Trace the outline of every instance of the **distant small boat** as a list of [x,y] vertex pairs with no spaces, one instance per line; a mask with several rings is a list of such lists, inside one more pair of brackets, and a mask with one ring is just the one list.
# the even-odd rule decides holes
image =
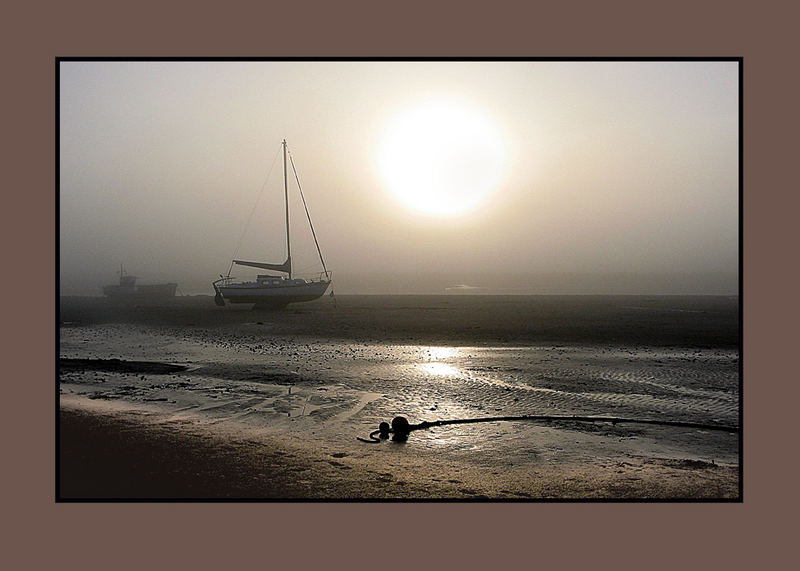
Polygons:
[[137,277],[126,273],[121,264],[119,272],[120,276],[118,285],[107,285],[102,288],[103,293],[108,299],[116,301],[133,301],[137,302],[156,301],[174,298],[177,287],[177,283],[152,284],[136,285]]
[[281,307],[291,303],[310,301],[317,299],[324,295],[331,283],[331,274],[326,268],[297,175],[293,161],[291,162],[305,211],[323,270],[315,279],[293,278],[292,271],[287,174],[287,145],[285,139],[282,143],[283,151],[283,168],[287,258],[281,264],[249,261],[234,259],[231,264],[231,269],[234,264],[284,273],[288,276],[267,274],[258,275],[255,281],[236,282],[230,275],[230,269],[226,276],[220,275],[220,279],[212,282],[215,292],[215,303],[220,306],[224,306],[226,301],[235,304],[252,304],[263,307]]

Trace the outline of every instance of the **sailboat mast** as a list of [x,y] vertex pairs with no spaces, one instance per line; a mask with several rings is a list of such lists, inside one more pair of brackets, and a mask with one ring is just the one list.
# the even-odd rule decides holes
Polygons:
[[291,256],[290,245],[289,222],[288,188],[287,177],[287,162],[286,158],[287,154],[286,147],[286,142],[284,138],[283,143],[283,162],[284,184],[285,206],[286,231],[287,251],[287,259],[289,263],[289,279],[291,279]]

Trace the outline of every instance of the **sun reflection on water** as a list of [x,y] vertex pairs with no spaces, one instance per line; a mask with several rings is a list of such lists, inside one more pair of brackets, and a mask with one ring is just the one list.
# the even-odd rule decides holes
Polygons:
[[457,376],[461,371],[456,367],[440,362],[430,362],[428,363],[420,364],[419,368],[427,374],[439,376]]
[[430,346],[422,349],[427,361],[440,361],[454,358],[460,356],[460,352],[458,348],[450,347],[444,347]]
[[426,374],[430,375],[446,377],[451,377],[463,374],[460,369],[443,361],[454,359],[461,356],[461,352],[458,348],[450,347],[429,346],[425,347],[421,347],[421,357],[424,362],[417,365],[417,368]]

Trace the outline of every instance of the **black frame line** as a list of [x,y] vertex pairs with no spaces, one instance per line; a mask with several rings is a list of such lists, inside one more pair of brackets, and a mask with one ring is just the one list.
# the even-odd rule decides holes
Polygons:
[[[744,382],[743,355],[744,351],[743,294],[744,279],[743,272],[743,229],[744,153],[743,146],[744,102],[743,56],[737,56],[547,56],[543,57],[505,56],[389,56],[383,57],[341,56],[277,56],[273,57],[239,56],[58,56],[55,60],[55,268],[55,453],[55,503],[62,503],[340,503],[588,503],[743,503],[744,487]],[[657,62],[738,62],[738,225],[739,366],[739,494],[737,498],[546,498],[517,499],[505,498],[480,499],[458,498],[386,498],[382,499],[360,498],[337,499],[251,498],[60,498],[60,454],[61,442],[60,419],[60,349],[60,72],[61,62]]]

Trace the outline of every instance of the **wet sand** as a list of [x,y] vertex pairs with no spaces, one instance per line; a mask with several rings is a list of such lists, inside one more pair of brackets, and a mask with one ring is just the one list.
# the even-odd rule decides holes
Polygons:
[[700,461],[639,459],[601,465],[565,463],[543,466],[533,472],[499,477],[495,471],[437,461],[398,462],[396,455],[388,463],[366,459],[363,454],[307,449],[255,434],[212,431],[196,425],[185,425],[143,413],[102,411],[68,406],[61,411],[60,490],[61,499],[164,499],[187,500],[201,499],[290,500],[495,500],[617,498],[725,498],[737,495],[737,470]]
[[108,307],[101,299],[62,298],[60,311],[60,498],[287,499],[440,499],[519,500],[546,498],[730,499],[739,496],[738,435],[702,430],[608,424],[495,422],[414,432],[408,442],[362,443],[356,440],[399,413],[413,421],[521,414],[595,414],[726,424],[738,424],[738,300],[726,298],[591,297],[467,298],[450,296],[340,297],[275,312],[215,307],[210,297],[197,296],[160,307]]

